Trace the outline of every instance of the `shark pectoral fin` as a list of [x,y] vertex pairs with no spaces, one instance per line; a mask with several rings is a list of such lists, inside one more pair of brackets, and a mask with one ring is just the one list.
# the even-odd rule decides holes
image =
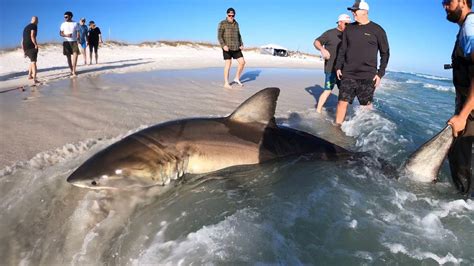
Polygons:
[[279,88],[271,87],[272,88],[267,88],[255,94],[239,106],[228,118],[229,119],[237,122],[246,123],[251,123],[256,122],[264,124],[270,124],[273,120],[275,112],[276,107],[276,103],[279,95],[280,90]]

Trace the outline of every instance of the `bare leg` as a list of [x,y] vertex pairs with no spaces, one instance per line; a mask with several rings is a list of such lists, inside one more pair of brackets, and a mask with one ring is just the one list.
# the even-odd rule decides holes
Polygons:
[[71,55],[66,55],[68,63],[68,65],[71,71],[71,74],[73,74],[73,68],[72,64]]
[[227,59],[226,61],[225,59],[224,76],[224,87],[227,88],[231,88],[230,84],[229,83],[229,74],[232,62],[231,59]]
[[327,99],[331,93],[331,90],[324,90],[322,94],[320,95],[317,106],[317,112],[320,113],[322,112],[322,109],[324,105],[327,100]]
[[87,52],[86,54],[87,49],[86,48],[82,49],[82,50],[84,61],[84,65],[87,65]]
[[95,59],[97,65],[98,63],[98,53],[99,52],[95,51]]
[[33,65],[32,67],[33,62],[31,63],[30,63],[28,71],[28,79],[33,79],[32,72],[33,72],[32,69]]
[[243,57],[241,57],[237,59],[238,63],[238,67],[236,75],[234,79],[234,82],[238,83],[241,86],[243,86],[241,82],[240,83],[240,78],[243,71],[245,65],[245,61]]
[[339,125],[341,125],[344,121],[347,109],[348,103],[349,102],[343,101],[338,101],[338,103],[336,113],[336,119],[335,123]]
[[37,78],[37,66],[36,62],[32,62],[30,66],[31,70],[31,75],[35,83],[37,82],[36,76]]
[[91,49],[90,52],[90,60],[89,65],[92,65],[92,55],[93,53]]
[[72,75],[75,76],[77,75],[76,70],[77,63],[78,59],[78,54],[76,53],[73,54],[72,71]]

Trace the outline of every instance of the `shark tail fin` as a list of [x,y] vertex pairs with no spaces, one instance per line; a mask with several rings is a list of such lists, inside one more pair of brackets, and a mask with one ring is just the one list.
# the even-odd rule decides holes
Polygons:
[[234,121],[244,123],[252,123],[256,122],[268,125],[274,123],[274,118],[277,101],[280,91],[280,89],[275,87],[269,87],[271,88],[266,88],[258,92],[249,98],[238,107],[228,118]]

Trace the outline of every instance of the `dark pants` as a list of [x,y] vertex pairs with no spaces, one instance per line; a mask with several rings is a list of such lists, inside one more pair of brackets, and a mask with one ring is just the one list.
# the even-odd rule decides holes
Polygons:
[[474,151],[474,137],[470,136],[463,136],[456,138],[448,154],[448,156],[450,167],[452,179],[455,186],[461,193],[470,195],[474,193],[474,188],[472,182],[472,176],[474,161],[473,163],[474,157],[473,155]]

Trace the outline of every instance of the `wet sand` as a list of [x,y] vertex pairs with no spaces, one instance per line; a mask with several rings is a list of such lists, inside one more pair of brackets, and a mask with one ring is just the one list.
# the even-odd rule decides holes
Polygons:
[[[0,169],[20,162],[29,160],[39,153],[67,148],[68,143],[75,144],[101,138],[110,138],[128,134],[137,129],[170,120],[193,117],[223,116],[229,114],[245,99],[265,87],[280,87],[281,93],[278,101],[276,117],[282,122],[299,121],[302,113],[308,114],[310,123],[316,121],[330,125],[334,111],[327,116],[317,116],[314,108],[317,98],[323,89],[318,85],[323,83],[324,73],[318,69],[250,68],[246,69],[242,77],[243,87],[234,85],[232,89],[223,89],[222,84],[222,68],[208,68],[193,70],[167,70],[119,74],[108,74],[92,76],[83,76],[59,81],[35,88],[28,88],[24,91],[18,90],[0,94],[0,126],[2,130],[0,141]],[[320,135],[335,139],[329,126],[321,126]],[[327,103],[328,110],[335,109],[336,100],[334,95]],[[50,160],[56,160],[52,154]],[[231,70],[231,77],[236,70]]]

